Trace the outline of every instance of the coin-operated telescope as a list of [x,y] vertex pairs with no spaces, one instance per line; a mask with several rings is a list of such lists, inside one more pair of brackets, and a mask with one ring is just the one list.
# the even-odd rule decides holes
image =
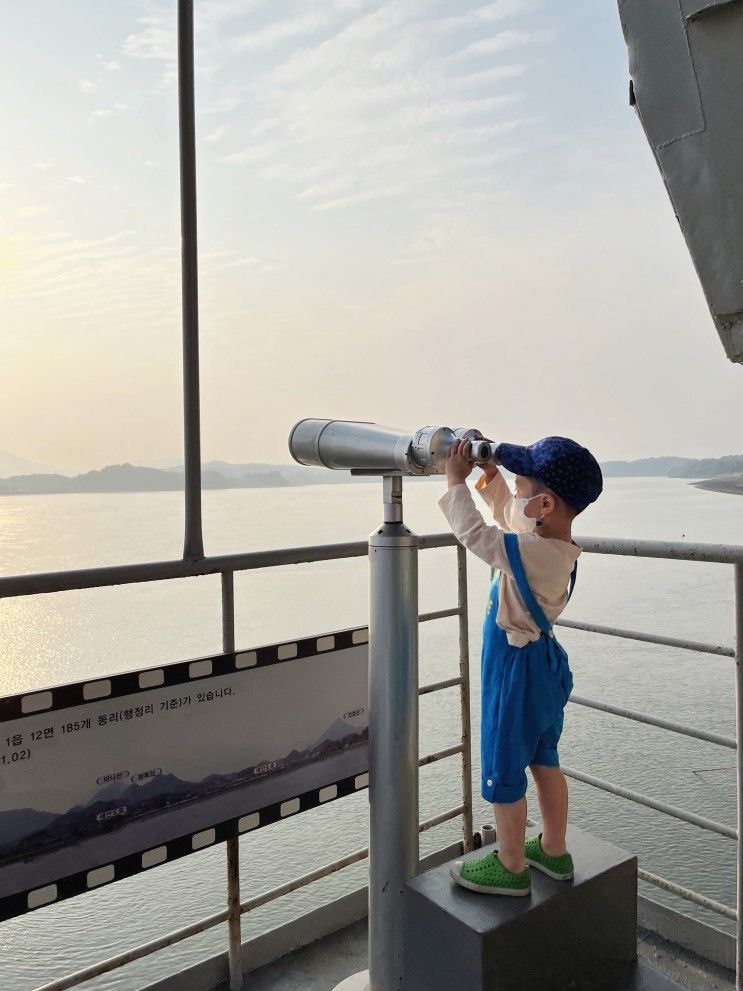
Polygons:
[[[369,969],[346,979],[335,991],[386,991],[404,986],[405,921],[403,895],[406,881],[417,873],[419,858],[418,747],[418,539],[403,522],[402,490],[403,476],[442,475],[447,452],[459,438],[472,442],[471,459],[478,463],[496,463],[495,444],[473,428],[427,426],[413,432],[363,422],[323,419],[302,419],[291,430],[288,449],[299,464],[383,477],[384,518],[369,537],[370,594],[369,599],[369,792],[370,814],[369,868]],[[465,851],[472,849],[471,821],[466,829]],[[464,548],[459,547],[459,566],[463,567]]]
[[463,439],[471,442],[471,458],[473,462],[497,464],[495,456],[495,443],[485,438],[476,428],[425,426],[412,433],[366,422],[320,419],[305,419],[298,422],[290,433],[289,448],[293,458],[300,464],[325,467],[336,470],[348,470],[355,474],[394,475],[424,475],[441,474],[448,451],[455,441]]

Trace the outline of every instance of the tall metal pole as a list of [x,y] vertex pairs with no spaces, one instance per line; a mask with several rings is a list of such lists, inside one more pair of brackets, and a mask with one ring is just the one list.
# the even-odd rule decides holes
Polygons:
[[370,580],[369,646],[369,787],[370,821],[368,906],[369,970],[353,974],[335,987],[335,991],[403,991],[405,956],[404,883],[416,874],[419,862],[418,735],[418,539],[403,523],[402,482],[401,476],[383,476],[384,522],[369,536]]
[[193,0],[178,0],[178,75],[181,221],[181,256],[183,356],[185,515],[184,558],[203,558],[203,545],[201,511],[201,461],[200,438],[199,363],[198,292],[194,84]]
[[737,916],[736,927],[736,972],[735,985],[736,991],[743,991],[743,564],[734,564],[735,641],[736,679],[736,689],[735,694],[736,706],[737,774],[737,868],[736,901]]
[[417,872],[419,848],[418,757],[418,540],[402,522],[402,477],[384,477],[384,522],[369,538],[370,568],[369,678],[370,742],[369,970],[371,991],[402,991],[404,975],[404,883]]

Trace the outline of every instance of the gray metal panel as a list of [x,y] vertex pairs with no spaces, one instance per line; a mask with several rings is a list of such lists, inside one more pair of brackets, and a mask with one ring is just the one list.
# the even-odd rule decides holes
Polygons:
[[657,161],[727,355],[732,361],[743,362],[743,142],[740,138],[743,127],[743,2],[703,0],[619,0],[620,16],[629,54],[630,71],[637,110]]
[[685,19],[691,19],[695,17],[714,12],[733,3],[739,3],[741,0],[681,0],[681,6]]
[[629,67],[639,114],[648,139],[654,148],[688,134],[702,130],[704,126],[701,100],[691,60],[683,21],[676,0],[620,0],[621,22],[628,48]]

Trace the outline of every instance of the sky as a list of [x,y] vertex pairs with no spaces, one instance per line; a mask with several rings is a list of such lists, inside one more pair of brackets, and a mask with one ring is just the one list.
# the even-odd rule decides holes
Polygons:
[[[525,444],[549,433],[572,436],[603,460],[661,455],[714,456],[742,451],[743,370],[726,359],[641,126],[628,101],[627,56],[614,0],[479,0],[196,0],[196,81],[201,330],[202,450],[204,460],[287,462],[288,430],[302,416],[371,420],[412,430],[425,424],[474,425],[493,439]],[[181,354],[175,0],[27,0],[4,11],[0,57],[0,142],[0,448],[67,472],[127,461],[177,463],[182,449]]]

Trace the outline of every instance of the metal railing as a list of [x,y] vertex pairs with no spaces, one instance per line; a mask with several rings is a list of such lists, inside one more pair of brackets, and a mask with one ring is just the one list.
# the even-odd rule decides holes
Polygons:
[[[209,557],[193,560],[177,560],[0,578],[0,599],[23,596],[220,574],[221,578],[222,646],[225,653],[235,651],[235,613],[234,576],[236,572],[322,561],[366,557],[369,549],[366,541]],[[231,989],[243,988],[241,921],[242,915],[343,869],[368,857],[368,848],[358,850],[286,883],[244,901],[240,901],[239,837],[237,833],[226,841],[227,863],[227,908],[142,945],[43,985],[37,991],[64,991],[227,922],[230,978]],[[450,533],[418,537],[419,550],[455,547],[457,556],[457,607],[419,614],[419,624],[457,616],[459,639],[459,675],[420,687],[419,696],[459,687],[462,727],[460,743],[419,758],[419,768],[456,755],[461,755],[462,799],[460,804],[419,824],[421,833],[458,817],[462,818],[462,845],[467,852],[473,848],[471,735],[466,552]]]
[[564,775],[736,841],[737,847],[736,908],[730,907],[638,867],[638,878],[736,922],[735,991],[743,991],[743,914],[740,909],[743,892],[743,837],[740,825],[743,820],[743,751],[740,746],[743,735],[743,547],[731,545],[691,544],[676,542],[616,540],[598,538],[578,538],[583,550],[592,553],[733,565],[734,572],[734,646],[730,648],[719,645],[559,619],[555,625],[616,637],[733,658],[736,662],[735,683],[735,708],[736,738],[727,737],[629,709],[612,706],[597,700],[571,695],[569,702],[658,727],[662,729],[736,750],[736,824],[734,828],[575,769],[562,766]]
[[[743,737],[743,546],[578,538],[584,551],[590,553],[726,564],[734,567],[735,647],[730,647],[569,620],[558,620],[556,626],[732,658],[736,661],[736,738],[729,737],[582,696],[570,695],[572,703],[735,750],[737,754],[737,823],[743,821],[742,752],[736,741]],[[216,574],[221,574],[223,650],[234,651],[234,572],[367,555],[366,541],[205,558],[1,578],[0,598]],[[218,925],[228,923],[231,988],[242,987],[240,916],[368,857],[368,849],[360,849],[268,891],[240,902],[238,835],[227,841],[228,875],[228,906],[225,910],[66,977],[44,985],[39,991],[63,991]],[[418,695],[459,687],[462,728],[460,743],[420,758],[419,767],[461,754],[462,803],[419,824],[421,832],[461,816],[465,851],[473,846],[470,699],[466,553],[450,533],[419,537],[420,550],[456,546],[458,598],[457,607],[419,614],[419,623],[457,616],[459,623],[459,676],[420,687]],[[736,922],[736,991],[743,991],[743,920],[738,909],[743,893],[743,840],[740,830],[578,770],[561,765],[566,776],[731,839],[737,842],[736,909],[638,867],[639,879]]]

